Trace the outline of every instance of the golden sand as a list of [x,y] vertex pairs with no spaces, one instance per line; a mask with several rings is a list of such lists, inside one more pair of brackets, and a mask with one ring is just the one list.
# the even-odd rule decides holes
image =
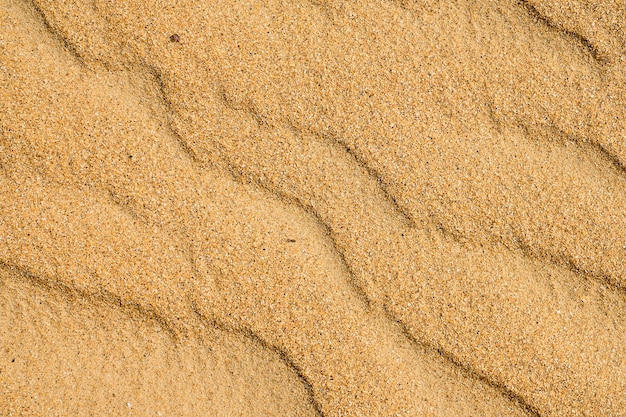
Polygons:
[[219,1],[0,0],[0,415],[273,416],[626,416],[626,3],[615,1],[332,1]]

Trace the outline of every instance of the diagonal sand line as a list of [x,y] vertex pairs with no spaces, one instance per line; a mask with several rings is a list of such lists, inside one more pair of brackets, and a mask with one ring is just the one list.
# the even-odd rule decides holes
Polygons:
[[[572,250],[564,255],[556,243],[552,248],[552,254],[542,249],[536,250],[537,244],[531,240],[524,240],[508,245],[512,253],[504,251],[504,256],[499,249],[487,250],[487,254],[477,255],[480,251],[475,248],[476,242],[469,238],[474,231],[483,232],[490,226],[488,221],[484,223],[479,217],[465,217],[469,222],[478,221],[475,230],[465,231],[463,221],[459,222],[454,213],[450,215],[443,210],[439,218],[424,220],[423,216],[428,216],[427,210],[420,210],[420,205],[416,203],[415,194],[411,195],[410,188],[405,188],[404,193],[399,183],[407,182],[400,176],[404,173],[411,175],[412,164],[404,165],[399,169],[393,170],[393,164],[386,165],[379,162],[385,158],[379,159],[373,158],[372,143],[358,142],[357,137],[350,134],[344,136],[338,123],[334,124],[340,128],[335,131],[326,131],[318,126],[299,121],[298,115],[289,117],[289,113],[303,102],[295,102],[292,108],[285,110],[280,108],[282,100],[277,101],[279,107],[272,109],[272,105],[265,107],[258,106],[258,95],[254,95],[254,82],[250,83],[250,98],[246,98],[246,88],[243,89],[244,98],[250,102],[241,107],[237,104],[242,100],[241,91],[238,91],[237,83],[224,78],[224,74],[217,78],[223,86],[221,94],[203,96],[200,90],[197,96],[191,96],[191,100],[198,99],[197,102],[201,104],[217,97],[217,101],[222,100],[222,107],[217,106],[218,110],[216,114],[199,111],[195,114],[208,116],[205,121],[207,125],[197,122],[189,123],[185,122],[185,117],[193,118],[194,114],[193,103],[181,99],[173,93],[165,94],[169,91],[176,92],[180,86],[175,84],[179,81],[174,74],[183,74],[182,78],[189,74],[202,73],[205,68],[192,65],[181,68],[177,67],[178,61],[170,68],[166,65],[160,67],[160,59],[165,60],[165,53],[162,48],[155,47],[151,52],[156,56],[151,63],[147,56],[138,58],[139,65],[144,65],[152,75],[152,80],[156,83],[158,91],[156,95],[161,104],[152,104],[166,108],[166,114],[177,114],[170,122],[168,116],[164,119],[171,123],[167,128],[172,139],[176,139],[180,152],[176,153],[170,149],[167,151],[177,155],[181,153],[201,168],[205,165],[215,164],[215,155],[208,155],[207,148],[212,146],[202,142],[212,140],[202,137],[198,138],[194,133],[206,131],[206,136],[214,135],[219,136],[221,132],[229,132],[228,128],[234,128],[247,126],[258,131],[248,137],[235,137],[235,139],[246,139],[239,143],[227,142],[233,138],[222,138],[217,140],[217,146],[213,147],[221,153],[226,166],[221,168],[236,174],[241,186],[248,181],[268,191],[266,197],[274,204],[286,203],[297,206],[300,210],[309,214],[309,220],[313,219],[312,225],[307,230],[319,230],[315,238],[317,242],[326,242],[330,239],[331,252],[334,258],[338,257],[345,271],[353,278],[351,283],[353,287],[362,292],[358,298],[365,304],[370,303],[376,308],[383,306],[390,311],[394,311],[393,317],[387,317],[387,322],[394,321],[394,317],[402,317],[402,322],[406,327],[405,334],[412,334],[411,339],[426,341],[449,356],[448,361],[456,362],[456,366],[464,369],[467,374],[467,368],[478,369],[476,375],[489,375],[484,377],[493,387],[500,388],[506,393],[521,392],[519,399],[523,397],[529,400],[520,400],[522,404],[526,404],[526,411],[534,412],[538,409],[549,414],[554,411],[549,405],[555,398],[541,398],[539,394],[534,393],[537,382],[526,381],[526,385],[515,382],[515,388],[508,387],[512,382],[511,375],[493,369],[488,359],[484,359],[473,365],[467,365],[470,361],[456,358],[468,358],[467,348],[480,350],[483,340],[478,338],[478,343],[463,325],[455,322],[460,315],[452,315],[443,309],[439,312],[448,314],[448,320],[438,320],[435,314],[439,304],[446,304],[455,290],[455,285],[465,284],[469,291],[475,283],[471,280],[472,273],[476,273],[482,279],[491,275],[495,277],[501,272],[497,267],[493,269],[476,267],[473,262],[478,264],[483,261],[469,261],[464,265],[468,272],[460,273],[454,270],[456,265],[461,263],[448,260],[458,252],[461,260],[476,259],[495,259],[494,263],[506,264],[519,262],[514,250],[521,248],[527,257],[538,258],[545,262],[557,261],[558,263],[567,265],[567,260],[581,252]],[[148,194],[137,194],[128,183],[120,184],[115,182],[122,179],[115,176],[115,169],[111,164],[108,176],[99,177],[95,183],[103,182],[115,201],[124,205],[133,206],[129,213],[135,213],[136,218],[145,218],[145,225],[156,224],[162,226],[170,221],[168,211],[158,205],[146,209],[141,207],[142,203],[150,205],[151,201]],[[292,136],[301,136],[297,140],[301,141],[303,147],[315,141],[319,142],[319,148],[316,152],[326,153],[329,157],[316,167],[308,170],[306,161],[297,161],[299,163],[279,162],[285,154],[281,150],[282,145],[274,144]],[[204,248],[199,244],[193,242],[200,241],[202,233],[194,235],[190,231],[196,228],[211,234],[215,231],[201,229],[217,220],[209,219],[191,225],[180,222],[185,231],[179,234],[175,239],[180,247],[184,247],[185,257],[193,261],[195,256],[200,256]],[[593,398],[592,405],[587,410],[595,410],[603,408],[602,399],[595,399],[593,388],[576,386],[570,392],[560,393],[557,398],[573,411],[580,411],[585,405],[577,404],[575,400],[579,392],[584,392],[579,396],[586,399]],[[440,284],[449,293],[447,297],[439,298],[440,302],[422,303],[423,310],[436,310],[422,316],[402,310],[413,303],[421,303],[425,292],[432,291],[428,286],[429,279]],[[524,280],[515,276],[526,277],[525,273],[530,270],[533,277],[531,281],[540,283],[534,289],[537,294],[537,287],[546,290],[549,286],[549,281],[542,280],[541,268],[526,265],[518,268],[506,269],[505,275],[511,280],[507,283],[522,287]],[[571,270],[579,275],[583,269],[586,275],[594,275],[603,279],[605,271],[607,276],[619,280],[619,269],[614,270],[598,268],[593,262],[594,258],[599,259],[599,251],[591,256],[591,265],[583,263],[572,264]],[[354,179],[357,185],[359,181],[368,184],[362,188],[367,191],[360,194],[356,191],[360,185],[354,187],[349,182],[343,187],[336,185],[342,181],[331,176],[340,171],[333,171],[332,164],[337,164],[337,160],[347,164],[349,168],[344,170],[346,177]],[[559,314],[558,305],[560,301],[555,295],[546,291],[547,296],[555,306],[543,310],[539,316],[548,318],[548,325],[544,328],[548,330],[554,330],[554,323],[570,324],[554,316]],[[497,294],[505,296],[505,300],[493,300],[495,304],[504,302],[514,306],[512,310],[503,309],[508,313],[515,313],[515,309],[523,310],[526,300],[515,300],[517,292],[509,290],[506,286],[500,288]],[[247,158],[247,151],[254,149],[255,143],[260,143],[265,140],[268,149],[255,150],[268,152],[273,160],[266,161],[261,158]],[[514,345],[516,336],[523,340],[527,331],[537,329],[532,326],[522,326],[517,328],[515,336],[511,339],[507,339],[508,334],[502,332],[504,342],[507,349]],[[445,206],[454,208],[457,196],[463,197],[466,190],[459,188],[459,195],[450,194],[437,196],[439,203]],[[569,277],[567,273],[552,268],[558,272],[552,274],[555,283],[581,283],[576,277]],[[423,271],[415,270],[415,266],[431,265],[436,271],[439,267],[442,276],[431,277]],[[220,112],[229,115],[232,119],[232,125],[219,125],[217,129],[209,125],[219,119]],[[601,310],[597,305],[586,309],[579,309],[569,306],[567,310],[571,314],[575,312],[586,311],[592,317]],[[439,246],[431,241],[428,235],[433,223],[439,226],[439,232],[433,233],[436,239],[444,242]],[[181,203],[194,201],[197,197],[189,196],[179,199],[173,191],[170,195],[170,201]],[[452,163],[449,167],[440,164],[439,169],[444,173],[456,179]],[[585,365],[579,362],[575,372],[581,372],[581,375],[590,375],[597,376],[595,372],[585,371]],[[432,317],[439,328],[434,329],[421,322],[424,317]],[[610,347],[603,346],[605,358],[616,361],[619,366],[620,357],[615,358],[609,354]],[[375,133],[388,140],[393,140],[395,136],[384,130]],[[520,361],[528,351],[523,349],[516,355],[512,355],[512,361]],[[425,256],[417,251],[419,247],[429,248],[435,255]],[[417,281],[415,277],[420,277],[418,286],[404,290],[397,283],[406,283],[413,286]],[[198,189],[211,189],[208,181],[197,181]],[[539,349],[547,336],[543,336],[535,339],[536,345],[530,346]],[[364,225],[364,220],[378,211],[383,214],[379,216],[374,216],[374,221]],[[445,334],[450,328],[459,335],[457,341]],[[525,237],[523,231],[513,234],[511,241],[520,241],[520,237]],[[333,174],[320,175],[320,169],[327,163],[329,167],[328,171]],[[210,204],[198,207],[200,211],[216,211]],[[486,238],[482,241],[478,240],[478,244],[494,244],[488,233]],[[192,81],[187,88],[179,91],[193,91],[202,85],[194,85]],[[474,208],[485,209],[479,204],[472,206],[470,198],[458,205],[468,204]],[[560,340],[571,340],[574,346],[577,342],[569,335],[560,335]],[[472,300],[491,295],[477,292],[473,294]],[[193,269],[193,273],[197,275],[203,268],[200,261],[197,266]],[[308,189],[312,186],[325,190],[327,186],[329,190],[312,192]],[[463,308],[465,300],[461,297],[458,301],[457,309]],[[128,176],[140,182],[147,179],[143,177],[134,177],[134,172]],[[622,308],[619,301],[615,303],[617,317]],[[271,340],[269,333],[253,332],[257,334],[261,334],[264,339]],[[570,303],[576,299],[576,295],[569,295],[565,298]],[[232,304],[237,300],[237,291],[234,291],[232,299],[228,302]],[[189,178],[197,174],[197,166],[187,171],[192,173]],[[427,227],[417,230],[406,222]],[[504,228],[494,233],[505,235],[508,229]],[[336,146],[337,138],[345,138],[341,143],[342,147]],[[390,265],[394,260],[393,256],[399,257],[398,265]],[[349,213],[356,208],[361,211],[357,216]],[[544,365],[552,363],[552,358],[542,360]],[[309,154],[302,152],[299,157],[306,160]],[[562,151],[561,155],[565,155],[560,161],[567,159],[568,153]],[[460,217],[466,215],[460,208],[457,213]],[[447,237],[451,237],[458,242],[446,242]],[[619,207],[620,200],[616,197],[614,206]],[[565,375],[573,375],[561,369],[557,370]],[[354,113],[359,114],[359,106],[354,106]],[[558,150],[558,146],[552,146],[544,149]],[[345,191],[353,194],[346,197],[341,195]],[[168,187],[174,184],[166,182],[160,185]],[[252,193],[259,196],[258,189],[253,188]],[[553,351],[563,353],[567,350],[559,350],[552,347]],[[301,214],[294,217],[300,219],[308,217]],[[403,158],[388,159],[396,163]],[[285,253],[289,253],[289,247],[281,248]],[[600,323],[606,323],[611,320],[609,316],[607,322],[600,318]],[[202,62],[200,52],[195,57]],[[286,127],[281,125],[285,120],[289,121]],[[401,237],[407,237],[407,243],[403,243]],[[272,195],[279,196],[278,200],[272,200]],[[194,212],[190,211],[187,215],[193,218]],[[339,118],[332,119],[332,114],[328,119],[336,122]],[[599,306],[602,297],[598,295],[597,299]],[[597,377],[598,384],[602,384],[601,377]],[[446,152],[445,147],[439,147],[440,151]],[[250,299],[258,295],[251,292]],[[582,248],[584,253],[591,245]],[[237,281],[237,277],[232,276],[233,283]],[[308,99],[313,100],[315,96],[310,96],[303,101]],[[77,181],[68,177],[65,181]],[[577,378],[565,378],[574,382]],[[583,296],[588,298],[593,291]],[[244,252],[241,258],[246,258],[247,254]],[[607,207],[612,208],[612,204],[606,203]],[[616,219],[615,224],[620,224],[620,220]],[[415,181],[416,177],[411,177],[410,181]],[[611,226],[607,226],[607,230],[612,231]],[[487,158],[495,156],[492,152]],[[328,187],[329,178],[333,179]],[[356,244],[350,240],[355,240],[360,243]],[[468,343],[463,346],[459,341]],[[498,106],[492,102],[492,108]],[[577,207],[574,203],[568,207]],[[602,372],[611,372],[602,368]],[[512,139],[520,136],[511,135]],[[465,168],[472,168],[466,163]],[[610,278],[606,278],[607,282],[611,283]],[[478,307],[485,307],[480,302]],[[249,148],[240,149],[243,145]],[[127,64],[132,68],[135,64]],[[615,180],[615,184],[619,184],[619,180]],[[514,298],[506,300],[506,296]],[[279,345],[272,342],[273,347]],[[499,349],[503,347],[495,343]],[[616,388],[616,384],[608,388]],[[374,93],[381,94],[377,89]],[[278,116],[272,113],[278,111]],[[164,204],[165,199],[158,204]],[[506,361],[500,363],[506,366]],[[354,100],[357,105],[361,102]],[[227,96],[233,94],[232,99]],[[431,296],[438,295],[431,292]],[[579,387],[583,391],[576,391]],[[338,12],[335,18],[340,17]],[[527,271],[522,274],[518,271]],[[302,375],[308,372],[303,370]],[[378,108],[385,110],[384,106]],[[410,258],[413,262],[405,260]],[[227,258],[220,261],[226,262]],[[143,53],[133,52],[139,55]],[[161,191],[155,191],[156,195]],[[155,186],[154,190],[160,189]],[[312,387],[317,384],[311,383]],[[246,321],[243,316],[241,320]],[[187,81],[183,80],[182,85]],[[158,168],[152,171],[157,172]],[[598,171],[591,171],[597,174]],[[79,46],[76,50],[83,47]],[[247,189],[244,187],[239,190]],[[609,298],[616,295],[612,294]]]
[[[103,286],[111,288],[110,292],[147,306],[160,302],[165,316],[185,322],[184,315],[177,311],[166,312],[177,305],[161,298],[163,294],[193,298],[205,316],[233,315],[243,327],[254,328],[275,346],[282,345],[315,385],[326,409],[338,414],[342,410],[405,411],[427,407],[429,399],[414,399],[420,388],[413,384],[431,383],[425,395],[443,389],[431,380],[410,376],[422,368],[410,350],[395,341],[397,331],[385,328],[385,322],[368,317],[358,298],[340,278],[344,273],[341,263],[324,243],[324,237],[315,224],[275,202],[268,208],[279,213],[264,220],[261,230],[247,230],[245,210],[237,221],[230,220],[220,225],[220,220],[253,206],[267,210],[264,196],[231,183],[215,173],[199,180],[188,158],[171,137],[164,141],[151,121],[143,130],[136,127],[137,110],[132,107],[140,99],[126,95],[118,110],[111,106],[119,92],[107,89],[103,95],[89,76],[57,67],[62,76],[45,83],[35,82],[32,93],[39,105],[51,97],[50,91],[67,90],[70,84],[79,92],[78,97],[63,97],[70,102],[58,108],[73,111],[71,117],[63,116],[57,132],[46,130],[51,124],[36,120],[24,131],[24,125],[6,139],[17,157],[23,152],[27,157],[9,167],[9,173],[28,183],[30,172],[35,171],[70,189],[81,186],[119,196],[117,200],[131,206],[135,217],[144,217],[143,228],[156,231],[157,238],[173,252],[163,256],[151,249],[141,249],[140,253],[152,254],[170,268],[182,267],[183,272],[171,275],[196,289],[191,293],[168,283],[162,273],[145,271],[147,280],[158,280],[165,288],[156,290],[136,280],[142,273],[127,274],[110,267],[117,265],[105,255],[85,262],[101,268],[83,275],[72,274],[81,258],[74,256],[93,246],[80,247],[91,233],[112,233],[102,224],[92,231],[81,231],[81,227],[92,227],[105,219],[90,221],[87,213],[59,219],[53,214],[70,212],[74,202],[67,191],[31,189],[31,193],[46,194],[44,212],[36,205],[32,209],[8,206],[4,212],[9,221],[7,235],[17,235],[20,213],[45,220],[46,230],[34,229],[8,248],[3,258],[35,264],[42,262],[25,258],[44,237],[47,229],[62,235],[65,226],[76,234],[66,241],[53,239],[41,247],[48,260],[56,264],[51,276],[97,292]],[[210,271],[200,277],[193,277],[194,271],[179,252],[189,250],[179,241],[193,241],[192,250],[203,251],[202,238],[212,239],[216,267],[230,271],[229,262],[241,263],[221,285],[223,294],[211,294]],[[304,222],[298,240],[313,257],[309,260],[298,258],[280,238],[284,232],[294,233],[289,218]],[[263,261],[261,248],[255,249],[255,241],[237,245],[230,236],[240,236],[246,239],[268,240],[264,245],[271,249],[271,259]],[[464,402],[472,402],[473,396],[462,391],[455,393],[457,381],[448,381],[448,393],[438,394],[441,408],[447,399],[460,394]],[[228,187],[221,192],[225,201],[197,201],[216,185]],[[79,101],[91,95],[99,107],[87,115],[83,114],[86,103]],[[37,152],[42,143],[53,162],[37,162]],[[124,257],[134,252],[132,248],[110,250],[111,254]],[[241,281],[261,274],[270,279],[257,288],[260,282]],[[284,264],[277,276],[267,276],[268,266]],[[70,159],[61,151],[65,146],[77,146]],[[110,135],[94,141],[94,131],[101,129]],[[32,199],[22,195],[14,199],[26,207]],[[240,251],[237,257],[221,251],[225,248]],[[146,175],[137,170],[137,165],[150,167]],[[280,308],[273,314],[269,303],[278,302]],[[183,208],[185,215],[171,211],[170,206]],[[5,113],[20,119],[21,115],[8,108]],[[110,227],[124,226],[114,216]],[[408,364],[406,369],[398,368],[397,360]],[[266,315],[250,316],[254,311],[265,311]],[[39,142],[45,134],[51,142]],[[180,222],[192,219],[192,227]],[[86,223],[67,223],[72,218]],[[67,134],[76,140],[63,141]],[[109,237],[123,242],[129,238]],[[283,330],[285,321],[294,323]],[[21,91],[22,84],[10,86]],[[75,166],[86,167],[75,173]],[[348,373],[341,367],[350,364]],[[392,388],[397,383],[405,389]],[[218,227],[217,233],[207,227]],[[78,204],[88,208],[94,204]],[[46,117],[56,117],[51,111]]]

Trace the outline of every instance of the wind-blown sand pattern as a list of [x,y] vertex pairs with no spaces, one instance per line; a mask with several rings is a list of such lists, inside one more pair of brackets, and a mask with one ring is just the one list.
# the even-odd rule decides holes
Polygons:
[[477,416],[626,416],[626,13],[626,5],[609,1],[323,1],[216,1],[0,0],[0,391],[0,415],[76,415]]

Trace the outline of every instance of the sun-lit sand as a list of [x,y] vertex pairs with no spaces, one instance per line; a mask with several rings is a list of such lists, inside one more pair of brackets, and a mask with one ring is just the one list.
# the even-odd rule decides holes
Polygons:
[[299,1],[0,0],[0,416],[94,416],[626,416],[626,3],[617,1],[457,0]]

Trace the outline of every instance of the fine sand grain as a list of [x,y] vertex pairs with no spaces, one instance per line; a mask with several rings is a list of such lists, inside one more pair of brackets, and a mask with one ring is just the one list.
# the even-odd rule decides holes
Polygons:
[[619,1],[456,0],[298,1],[0,0],[0,415],[265,416],[626,416],[626,3]]

